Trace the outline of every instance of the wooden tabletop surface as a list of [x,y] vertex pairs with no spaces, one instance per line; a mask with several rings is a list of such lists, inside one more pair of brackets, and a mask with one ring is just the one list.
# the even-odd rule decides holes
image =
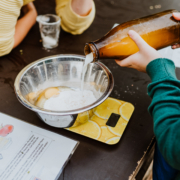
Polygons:
[[[80,144],[73,156],[65,168],[59,180],[127,180],[136,167],[138,162],[141,158],[146,150],[153,136],[153,126],[152,119],[147,110],[148,107],[151,101],[147,94],[147,86],[150,82],[149,77],[145,74],[132,69],[122,68],[117,65],[113,60],[103,60],[102,62],[112,71],[115,81],[114,90],[110,96],[119,99],[130,102],[135,106],[135,111],[119,143],[111,146],[99,142],[65,130],[51,127],[42,122],[35,113],[21,105],[16,98],[13,87],[14,81],[18,73],[23,67],[32,62],[43,57],[58,54],[79,54],[83,55],[83,51],[85,43],[100,38],[110,30],[115,23],[122,23],[126,21],[138,18],[168,9],[175,9],[180,10],[180,0],[150,0],[95,0],[96,10],[96,16],[94,21],[90,28],[81,35],[74,36],[61,30],[60,34],[59,47],[49,51],[43,49],[40,36],[38,24],[35,25],[21,44],[8,55],[0,58],[0,111],[7,114],[18,118],[38,126],[79,141]],[[55,0],[36,0],[35,5],[39,14],[55,13]],[[20,50],[24,50],[21,56]]]

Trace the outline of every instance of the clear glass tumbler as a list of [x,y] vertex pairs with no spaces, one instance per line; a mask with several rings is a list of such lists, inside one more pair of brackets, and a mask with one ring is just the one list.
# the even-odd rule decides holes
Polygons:
[[60,24],[61,20],[60,17],[52,14],[48,14],[44,15],[41,15],[38,20],[39,24],[40,32],[42,40],[43,46],[45,48],[50,49],[54,48],[58,46],[60,30]]

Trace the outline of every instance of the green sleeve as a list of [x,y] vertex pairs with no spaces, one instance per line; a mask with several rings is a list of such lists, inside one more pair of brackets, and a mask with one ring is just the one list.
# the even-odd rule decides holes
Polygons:
[[163,58],[159,58],[161,59],[156,59],[149,63],[146,70],[152,81],[148,86],[148,94],[153,99],[149,107],[149,111],[153,118],[154,124],[154,131],[160,151],[167,162],[169,164],[175,169],[180,170],[180,81],[176,77],[175,70],[175,66],[173,61]]

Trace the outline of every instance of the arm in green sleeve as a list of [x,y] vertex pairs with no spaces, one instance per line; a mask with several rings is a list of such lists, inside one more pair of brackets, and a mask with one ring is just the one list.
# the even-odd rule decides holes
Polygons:
[[158,146],[163,156],[169,165],[178,170],[180,170],[180,81],[176,79],[175,70],[175,64],[170,60],[161,58],[153,61],[149,63],[146,70],[152,81],[148,86],[148,93],[152,100],[151,104],[149,107],[149,111],[153,118],[154,124],[154,132],[157,140]]

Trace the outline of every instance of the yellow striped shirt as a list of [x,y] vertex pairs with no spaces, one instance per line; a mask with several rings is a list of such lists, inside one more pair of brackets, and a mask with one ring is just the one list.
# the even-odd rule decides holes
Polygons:
[[95,5],[93,1],[93,6],[90,13],[86,16],[81,16],[77,14],[72,10],[71,5],[71,1],[73,0],[56,0],[56,13],[61,19],[61,26],[63,30],[70,33],[75,35],[77,34],[81,34],[90,26],[94,19],[95,15]]
[[20,14],[21,7],[26,4],[32,1],[33,0],[0,0],[0,56],[6,55],[7,54],[12,50],[14,43],[15,25],[16,27],[17,20]]

